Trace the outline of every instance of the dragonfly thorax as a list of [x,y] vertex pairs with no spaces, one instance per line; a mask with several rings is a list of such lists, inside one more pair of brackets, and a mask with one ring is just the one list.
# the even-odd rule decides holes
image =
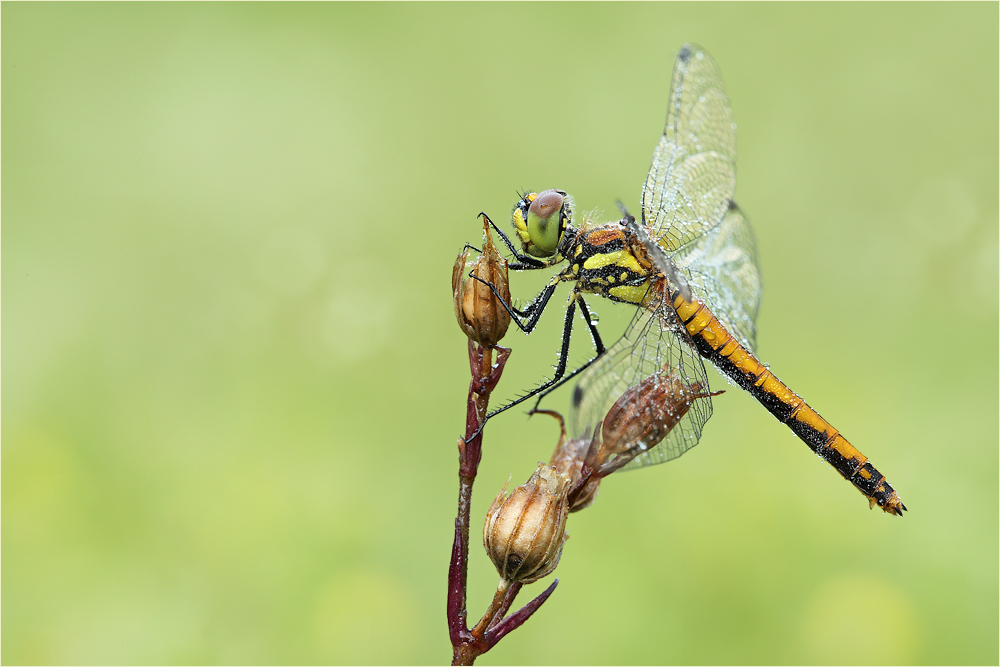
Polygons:
[[556,254],[572,219],[572,199],[565,191],[551,189],[536,193],[528,193],[516,203],[512,211],[512,221],[525,252],[531,256],[547,258]]

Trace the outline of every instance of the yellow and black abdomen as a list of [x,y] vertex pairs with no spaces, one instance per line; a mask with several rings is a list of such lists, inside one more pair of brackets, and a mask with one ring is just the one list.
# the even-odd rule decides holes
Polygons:
[[905,507],[892,487],[863,454],[852,445],[831,425],[782,382],[733,337],[705,305],[696,300],[687,301],[679,294],[673,294],[672,299],[676,312],[702,356],[707,358],[736,383],[751,394],[780,421],[785,424],[819,456],[833,467],[869,499],[871,506],[878,504],[884,511],[901,516]]

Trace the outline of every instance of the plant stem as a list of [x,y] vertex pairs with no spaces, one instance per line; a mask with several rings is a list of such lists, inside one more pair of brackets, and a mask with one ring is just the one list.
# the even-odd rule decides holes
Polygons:
[[[470,663],[483,651],[475,648],[486,649],[484,642],[476,640],[467,627],[466,592],[469,543],[469,532],[472,488],[481,458],[483,432],[480,427],[486,417],[490,395],[499,380],[510,353],[509,349],[496,346],[483,348],[469,340],[468,345],[471,379],[467,403],[467,415],[465,437],[472,440],[459,440],[459,477],[460,485],[452,555],[449,571],[448,599],[447,606],[449,633],[454,651],[454,659],[458,661],[460,651]],[[493,362],[493,349],[497,349],[497,363]]]

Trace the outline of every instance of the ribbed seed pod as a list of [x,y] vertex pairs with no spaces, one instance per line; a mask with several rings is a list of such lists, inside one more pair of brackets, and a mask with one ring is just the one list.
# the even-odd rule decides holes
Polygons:
[[[505,334],[510,323],[510,315],[484,281],[493,285],[504,302],[510,303],[507,261],[500,256],[492,240],[488,223],[484,222],[484,241],[481,256],[472,261],[468,261],[468,247],[459,255],[453,268],[452,280],[454,309],[459,325],[468,337],[483,347],[495,345]],[[469,277],[470,271],[481,280],[476,280]]]
[[506,485],[496,498],[487,514],[483,537],[486,550],[502,578],[511,582],[531,583],[551,573],[558,563],[563,543],[568,537],[564,532],[569,509],[567,495],[570,489],[570,478],[553,468],[541,463],[526,484],[517,487],[505,500]]

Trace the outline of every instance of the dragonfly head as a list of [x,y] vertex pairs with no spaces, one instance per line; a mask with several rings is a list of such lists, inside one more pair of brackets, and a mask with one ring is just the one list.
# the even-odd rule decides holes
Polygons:
[[536,257],[550,257],[555,255],[566,230],[571,223],[572,215],[572,199],[565,191],[551,189],[536,193],[527,194],[515,204],[512,213],[512,220],[525,252]]

